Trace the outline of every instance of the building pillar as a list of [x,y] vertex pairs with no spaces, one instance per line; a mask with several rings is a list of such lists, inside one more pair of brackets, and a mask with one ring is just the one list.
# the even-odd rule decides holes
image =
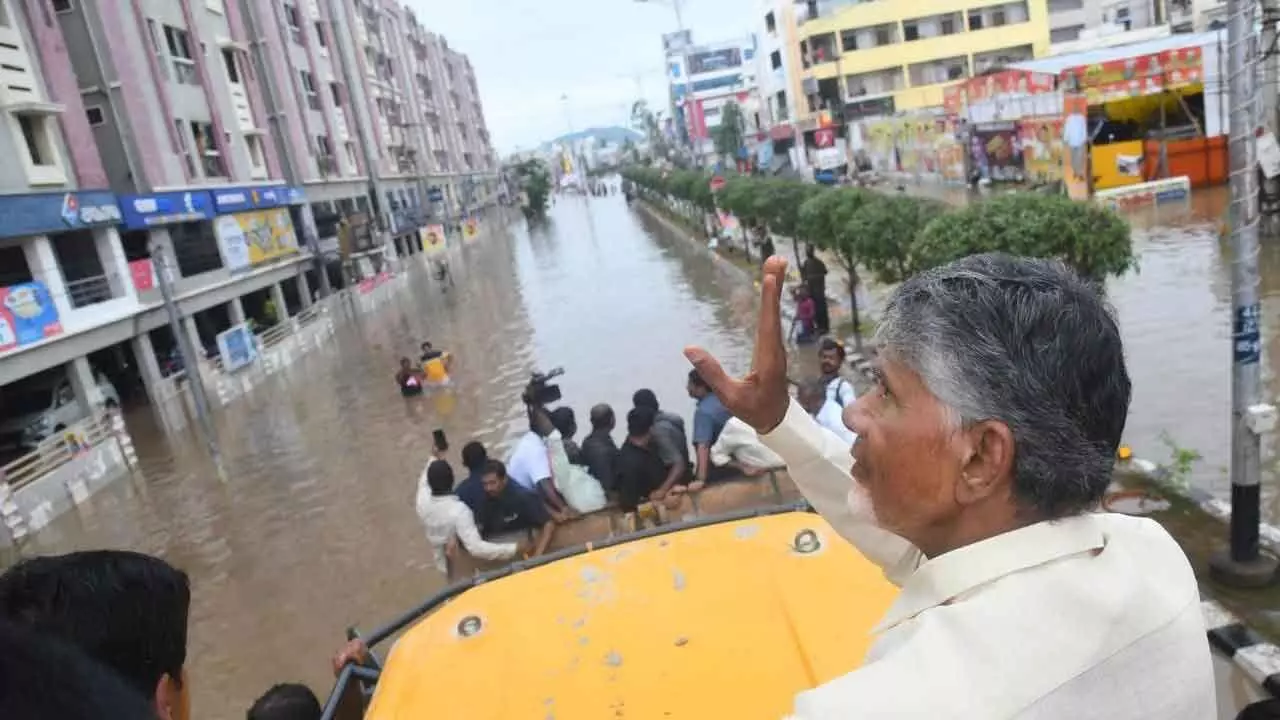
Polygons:
[[163,381],[163,376],[149,332],[144,331],[131,339],[131,345],[147,395],[153,404],[159,403],[162,399],[159,394]]
[[193,350],[197,355],[197,358],[192,359],[188,358],[188,362],[195,363],[203,362],[206,352],[206,347],[200,335],[194,314],[183,317],[183,322],[184,328],[187,333],[192,344]]
[[34,279],[44,284],[52,299],[60,317],[65,319],[74,308],[64,278],[49,237],[45,235],[37,235],[29,238],[22,244],[27,264]]
[[311,308],[312,303],[311,292],[306,271],[302,269],[295,278],[300,302],[300,306],[303,310]]
[[94,243],[102,266],[107,277],[113,298],[126,298],[137,301],[137,293],[117,229],[113,227],[93,228]]
[[277,309],[277,322],[282,323],[287,322],[290,316],[282,284],[276,283],[270,287],[270,296]]
[[80,356],[67,363],[65,369],[77,402],[80,406],[83,417],[91,417],[99,408],[103,400],[97,389],[93,371],[87,357]]
[[243,324],[247,321],[241,299],[238,295],[227,302],[232,327]]

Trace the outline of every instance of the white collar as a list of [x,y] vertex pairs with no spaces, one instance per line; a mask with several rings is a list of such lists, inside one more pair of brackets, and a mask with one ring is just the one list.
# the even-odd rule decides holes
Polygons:
[[873,632],[881,633],[934,607],[947,604],[960,595],[1014,573],[1088,551],[1098,551],[1106,546],[1106,538],[1097,517],[1090,513],[1031,525],[962,547],[926,561],[905,582],[898,597]]

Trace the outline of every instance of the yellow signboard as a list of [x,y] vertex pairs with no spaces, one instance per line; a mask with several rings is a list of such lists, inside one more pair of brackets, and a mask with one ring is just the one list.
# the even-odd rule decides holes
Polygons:
[[427,255],[433,255],[443,252],[446,248],[446,240],[444,227],[438,224],[434,224],[421,228],[419,231],[422,244],[424,251]]
[[219,216],[216,222],[215,231],[226,268],[233,272],[298,253],[299,247],[288,209],[276,208]]

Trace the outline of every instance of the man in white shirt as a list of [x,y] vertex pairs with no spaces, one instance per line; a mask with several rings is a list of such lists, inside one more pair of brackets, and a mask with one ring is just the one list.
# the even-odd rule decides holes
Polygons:
[[785,463],[781,457],[761,443],[758,433],[743,421],[732,417],[726,423],[714,445],[710,448],[710,462],[717,466],[726,466],[735,468],[748,477],[756,477],[771,469],[784,467]]
[[841,408],[851,405],[856,399],[856,393],[851,382],[845,378],[841,374],[846,356],[844,345],[835,339],[827,337],[823,339],[819,347],[819,364],[826,391],[827,398],[833,401]]
[[845,425],[843,418],[844,408],[834,400],[829,398],[827,391],[828,383],[822,379],[802,383],[796,398],[801,407],[813,417],[818,424],[830,432],[847,446],[852,446],[856,436]]
[[568,515],[570,509],[556,489],[552,468],[550,454],[543,437],[531,427],[530,431],[524,434],[513,449],[506,463],[508,479],[541,497],[558,522],[562,520]]
[[1093,512],[1108,486],[1131,395],[1119,330],[1097,290],[1059,263],[992,254],[972,256],[909,278],[891,296],[877,332],[879,383],[845,412],[846,423],[858,435],[852,453],[788,398],[779,303],[786,262],[776,257],[767,262],[752,370],[742,379],[730,379],[712,356],[695,347],[685,353],[731,412],[761,432],[763,441],[787,461],[791,477],[831,526],[903,588],[880,625],[863,667],[796,697],[795,715],[806,720],[839,718],[1201,720],[1216,716],[1213,675],[1193,571],[1177,544],[1159,524],[1147,519]]
[[495,543],[484,540],[479,531],[472,511],[454,492],[454,476],[451,466],[443,459],[433,458],[424,469],[419,479],[415,502],[417,514],[424,525],[428,541],[432,548],[435,566],[440,573],[448,577],[447,548],[451,542],[457,542],[474,557],[485,560],[507,560],[515,558],[518,553],[526,553],[530,550],[519,543]]

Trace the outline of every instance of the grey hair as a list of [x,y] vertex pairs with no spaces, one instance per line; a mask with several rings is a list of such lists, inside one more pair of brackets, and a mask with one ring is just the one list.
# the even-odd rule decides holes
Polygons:
[[1031,259],[996,253],[970,256],[909,278],[891,295],[875,337],[882,352],[913,370],[950,413],[948,420],[958,427],[993,419],[1009,427],[1015,442],[1013,490],[1018,503],[1044,518],[1053,519],[1081,512],[1099,502],[1109,484],[1114,461],[1126,420],[1131,392],[1118,325],[1098,289],[1058,261]]

